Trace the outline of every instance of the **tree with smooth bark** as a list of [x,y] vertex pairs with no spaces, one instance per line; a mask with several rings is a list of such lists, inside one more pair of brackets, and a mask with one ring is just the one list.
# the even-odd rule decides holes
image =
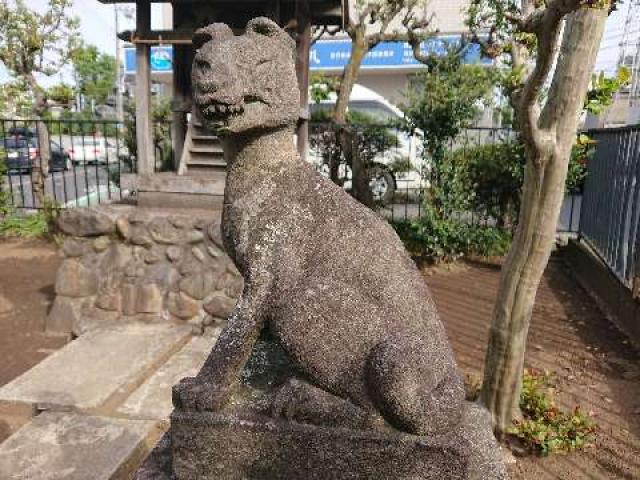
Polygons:
[[581,0],[522,0],[521,4],[506,0],[473,0],[469,12],[469,23],[486,53],[496,55],[507,53],[511,62],[510,95],[526,156],[525,174],[519,220],[513,242],[502,271],[485,360],[483,384],[479,400],[491,412],[495,433],[501,437],[521,415],[519,406],[527,336],[537,291],[554,243],[557,223],[565,190],[565,182],[571,149],[575,141],[580,114],[583,108],[610,5],[607,1],[592,2]]
[[[368,175],[365,164],[353,150],[353,137],[347,126],[347,110],[350,96],[356,83],[363,60],[369,52],[382,42],[389,41],[409,41],[417,60],[425,59],[429,56],[420,51],[421,43],[435,33],[430,28],[431,18],[424,15],[424,0],[361,0],[356,2],[357,14],[353,22],[344,29],[351,41],[351,55],[341,74],[336,86],[337,98],[331,121],[336,125],[336,136],[345,158],[351,163],[353,184],[352,195],[362,203],[373,209],[374,201],[369,186]],[[332,30],[328,27],[319,27],[314,34],[314,41],[326,33],[335,34],[340,30]],[[330,166],[330,178],[335,181],[338,176],[338,165],[333,162]]]
[[[50,76],[59,72],[68,62],[79,44],[78,20],[69,14],[73,0],[49,0],[44,11],[37,11],[31,8],[22,0],[0,0],[0,60],[11,76],[25,85],[33,99],[32,114],[36,120],[42,118],[47,108],[47,91],[38,83],[38,75]],[[34,163],[32,182],[37,201],[42,205],[44,201],[44,178],[48,175],[50,154],[49,134],[45,122],[37,121],[37,130],[39,149],[39,161]]]

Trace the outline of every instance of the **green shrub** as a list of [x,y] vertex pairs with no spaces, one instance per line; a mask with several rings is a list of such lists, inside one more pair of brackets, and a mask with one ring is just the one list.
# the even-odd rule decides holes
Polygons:
[[436,216],[427,214],[418,220],[405,220],[393,222],[393,226],[410,253],[416,256],[426,257],[436,262],[450,262],[464,256],[476,255],[485,257],[494,256],[502,256],[508,251],[511,241],[511,233],[494,227],[469,224],[457,220],[447,219],[441,219]]
[[544,456],[554,453],[565,453],[582,449],[593,444],[595,440],[596,425],[591,418],[578,407],[569,412],[563,411],[556,406],[552,396],[553,386],[552,377],[549,373],[525,369],[523,380],[523,386],[520,401],[520,407],[524,416],[522,420],[516,422],[509,432],[517,437],[527,445],[531,451]]
[[0,237],[37,237],[45,235],[49,230],[49,220],[45,211],[41,211],[32,215],[22,215],[12,211],[0,220]]
[[0,214],[0,237],[20,237],[27,238],[44,236],[50,232],[57,219],[59,212],[58,206],[52,201],[45,199],[45,203],[42,208],[36,214],[26,214],[19,211],[7,204],[4,214]]

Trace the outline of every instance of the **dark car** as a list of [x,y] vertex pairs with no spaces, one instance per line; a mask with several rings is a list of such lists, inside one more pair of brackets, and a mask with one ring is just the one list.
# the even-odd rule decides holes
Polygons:
[[[0,143],[0,147],[4,148],[4,157],[8,171],[11,173],[30,173],[34,162],[38,162],[40,152],[38,146],[38,139],[35,137],[16,137],[7,137]],[[70,163],[69,155],[54,141],[50,141],[50,149],[51,155],[49,165],[49,172],[68,170]]]

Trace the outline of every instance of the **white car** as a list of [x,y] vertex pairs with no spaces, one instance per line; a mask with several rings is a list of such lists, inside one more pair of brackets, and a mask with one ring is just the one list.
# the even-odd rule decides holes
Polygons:
[[118,163],[119,156],[126,155],[122,147],[119,149],[114,139],[99,137],[94,137],[90,135],[73,137],[71,148],[67,151],[74,165],[96,163],[103,164]]
[[[373,167],[369,171],[371,178],[370,184],[374,199],[382,203],[388,203],[393,199],[395,191],[415,193],[425,186],[424,174],[426,167],[422,154],[423,137],[422,132],[418,131],[410,135],[396,127],[390,127],[385,130],[395,138],[395,145],[377,154],[373,159]],[[384,125],[398,124],[404,117],[403,112],[397,107],[375,92],[363,86],[356,84],[353,89],[349,102],[348,111],[362,113]],[[319,142],[313,142],[307,158],[323,174],[328,176],[328,167]],[[336,95],[332,93],[327,100],[309,104],[312,114],[319,111],[330,111],[335,107]],[[349,166],[340,165],[339,176],[344,179],[343,187],[348,190],[351,188],[351,174]],[[318,134],[317,130],[311,130],[311,135]]]

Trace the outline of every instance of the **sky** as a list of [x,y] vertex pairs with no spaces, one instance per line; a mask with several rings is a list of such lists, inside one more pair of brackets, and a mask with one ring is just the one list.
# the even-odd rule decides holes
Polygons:
[[[74,0],[72,13],[80,19],[80,33],[85,42],[95,45],[102,51],[114,55],[116,46],[114,6],[101,4],[98,0]],[[615,73],[616,63],[619,56],[619,44],[622,38],[624,29],[624,23],[631,0],[623,4],[620,10],[612,13],[608,19],[605,33],[596,64],[596,71],[604,71],[609,74]],[[67,68],[58,75],[41,79],[43,85],[48,86],[60,82],[61,79],[70,82],[71,78]],[[161,17],[160,5],[154,3],[152,11],[152,28],[159,28]],[[133,29],[134,25],[132,20],[127,20],[124,15],[120,13],[120,30]],[[28,4],[34,8],[41,9],[47,4],[47,0],[29,0]],[[640,25],[631,27],[631,31],[636,41],[640,41]],[[6,82],[9,78],[4,68],[0,66],[0,83]]]

